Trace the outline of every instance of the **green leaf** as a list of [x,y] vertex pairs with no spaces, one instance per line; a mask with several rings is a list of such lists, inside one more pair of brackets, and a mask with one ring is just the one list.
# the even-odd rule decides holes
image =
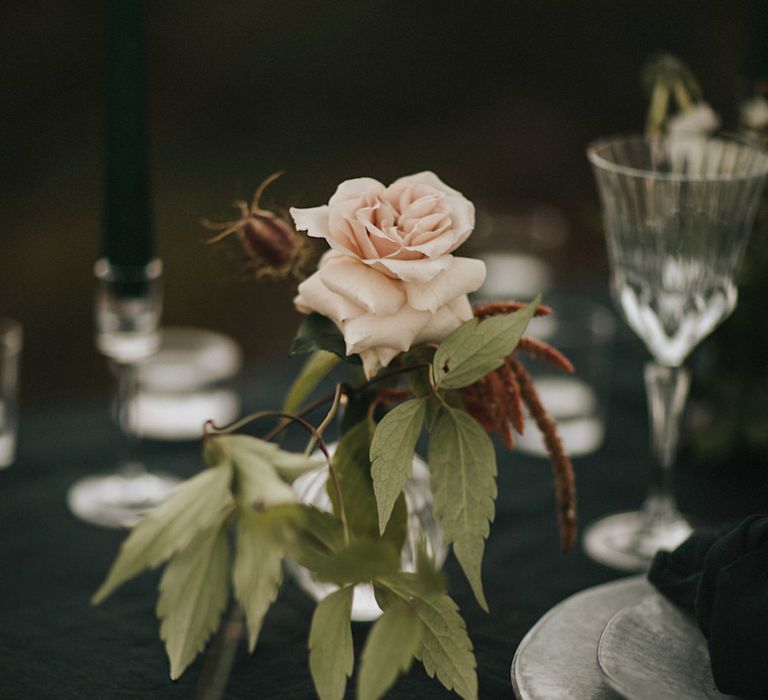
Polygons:
[[378,511],[379,531],[383,533],[388,523],[394,504],[402,492],[407,479],[411,476],[414,450],[424,422],[426,401],[422,399],[412,399],[399,405],[387,413],[375,430],[370,448],[371,472]]
[[344,695],[347,679],[353,673],[354,655],[351,628],[351,614],[353,590],[350,586],[330,594],[318,604],[313,615],[309,638],[309,665],[315,687],[321,700],[341,700]]
[[241,503],[250,506],[264,507],[282,503],[294,502],[297,496],[286,482],[285,477],[295,478],[305,472],[318,467],[321,463],[304,455],[287,452],[272,443],[245,435],[226,435],[213,438],[210,442],[236,466],[236,496]]
[[488,609],[481,583],[481,565],[485,539],[489,533],[489,525],[494,517],[494,503],[497,493],[495,477],[497,473],[495,451],[489,437],[479,424],[464,410],[444,407],[429,439],[429,462],[435,514],[442,526],[446,543],[453,543],[454,551],[479,603],[484,610]]
[[433,347],[421,345],[412,348],[401,356],[400,361],[401,367],[419,367],[407,374],[410,387],[415,397],[420,398],[431,395],[433,392],[429,381],[430,375],[430,367],[434,358],[435,350]]
[[301,405],[304,400],[315,388],[324,377],[339,363],[340,359],[338,355],[322,350],[318,350],[309,357],[287,393],[283,407],[283,412],[293,414]]
[[[373,485],[369,455],[373,428],[367,420],[363,420],[345,433],[342,437],[333,456],[333,463],[337,472],[350,530],[353,537],[367,538],[373,540],[379,538],[379,522],[376,498]],[[403,495],[397,498],[383,537],[394,543],[399,552],[402,548],[406,534],[407,509]],[[329,478],[328,492],[336,512],[338,512],[335,491]]]
[[[266,547],[270,552],[280,550],[282,558],[290,556],[303,566],[312,569],[316,563],[344,547],[343,530],[339,519],[332,514],[304,504],[295,503],[273,506],[257,511],[247,508],[240,508],[239,534],[245,534],[245,539],[239,540],[238,549],[249,546],[250,539],[258,539],[253,548],[260,551]],[[246,562],[238,560],[235,567],[243,566],[242,586],[235,581],[236,592],[246,589],[251,582],[246,572],[249,568]],[[261,560],[254,558],[252,568],[262,568]],[[264,567],[269,563],[265,559],[269,553],[264,551]],[[248,528],[248,532],[242,533],[244,528]],[[271,569],[274,577],[275,569]],[[258,577],[263,572],[257,572]]]
[[343,529],[340,520],[334,515],[311,506],[302,505],[297,507],[301,508],[301,528],[314,539],[318,541],[328,550],[335,551],[341,548],[343,544]]
[[503,361],[516,347],[540,301],[540,294],[527,306],[511,314],[494,317],[481,321],[476,318],[466,321],[441,342],[434,356],[433,365],[434,380],[439,389],[455,389],[470,385],[501,365]]
[[432,388],[429,383],[429,368],[421,368],[409,373],[408,376],[409,385],[415,398],[420,398],[428,397],[432,395]]
[[425,424],[428,430],[432,430],[444,403],[438,397],[433,395],[427,399],[427,402],[425,414]]
[[401,355],[400,360],[401,366],[405,367],[431,363],[435,353],[435,348],[430,345],[422,345],[413,346],[413,347]]
[[[445,583],[442,573],[436,569],[434,563],[428,556],[423,545],[421,543],[417,548],[417,572],[405,572],[401,571],[392,575],[377,578],[375,588],[376,597],[379,598],[379,588],[383,586],[408,602],[412,602],[416,599],[424,599],[441,594],[445,592]],[[384,608],[385,604],[380,603],[380,607]]]
[[342,333],[333,321],[319,313],[311,313],[303,319],[289,352],[290,355],[308,354],[322,349],[350,362],[361,364],[358,354],[347,356],[346,349],[346,344]]
[[282,578],[282,562],[284,555],[284,543],[279,528],[276,528],[266,513],[257,513],[249,509],[241,509],[237,527],[236,556],[233,574],[235,597],[245,614],[249,635],[249,652],[254,650],[265,615],[277,595]]
[[174,556],[162,576],[159,587],[160,595],[157,606],[157,615],[161,619],[160,636],[164,642],[171,667],[170,675],[173,680],[178,678],[204,647],[211,634],[217,629],[229,595],[230,551],[223,519],[219,524],[202,532],[183,550]]
[[466,700],[473,700],[477,699],[478,685],[475,659],[471,641],[467,635],[466,626],[455,603],[448,595],[442,595],[417,602],[414,607],[422,626],[421,643],[416,657],[421,660],[428,675],[436,678],[449,690],[453,690]]
[[247,464],[249,455],[260,456],[271,464],[283,479],[291,482],[306,472],[324,465],[326,460],[321,457],[312,457],[299,453],[290,452],[282,449],[276,444],[247,435],[233,434],[214,438],[212,442],[221,444],[222,448],[231,459]]
[[375,397],[375,393],[372,389],[356,392],[349,396],[341,418],[340,434],[345,434],[360,422],[367,420],[370,407]]
[[[306,531],[330,549],[335,549],[337,544],[342,542],[343,536],[340,521],[332,514],[312,506],[298,503],[275,505],[259,511],[250,511],[258,514],[260,521],[272,528],[279,534],[282,540],[288,543],[297,532]],[[250,510],[241,507],[241,512]]]
[[264,508],[273,505],[292,502],[296,500],[296,495],[290,486],[281,479],[271,464],[261,456],[253,454],[243,455],[235,462],[237,475],[235,493],[238,502],[249,507]]
[[233,506],[230,489],[233,473],[232,463],[224,463],[219,466],[208,468],[180,485],[167,500],[150,512],[136,525],[122,545],[117,558],[111,568],[105,581],[92,598],[92,604],[99,604],[118,587],[144,570],[157,567],[177,552],[187,546],[197,533],[210,527],[217,521],[223,511]]
[[305,559],[304,562],[317,579],[342,585],[364,582],[398,573],[400,566],[400,554],[391,542],[383,539],[370,540],[366,539],[357,539],[347,546],[329,554],[314,557],[310,560]]
[[422,626],[418,617],[410,606],[402,603],[397,603],[388,607],[369,632],[363,652],[358,679],[357,696],[360,700],[378,700],[393,685],[399,674],[408,671],[421,643]]

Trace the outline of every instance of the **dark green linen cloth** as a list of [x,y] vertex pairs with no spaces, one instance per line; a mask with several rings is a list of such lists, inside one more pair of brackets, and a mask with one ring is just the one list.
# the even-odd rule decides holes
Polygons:
[[[0,699],[5,700],[106,700],[194,698],[202,664],[198,661],[176,682],[169,681],[168,668],[154,613],[159,572],[144,574],[124,586],[98,608],[88,601],[103,579],[126,533],[86,525],[67,512],[66,489],[78,478],[99,472],[114,462],[114,433],[105,402],[93,406],[71,401],[35,409],[22,404],[20,450],[16,463],[0,474]],[[587,559],[579,546],[569,554],[560,553],[549,462],[499,449],[497,514],[486,547],[483,575],[491,615],[480,610],[452,556],[445,566],[450,591],[465,618],[477,657],[480,698],[511,698],[510,667],[518,643],[543,613],[571,594],[622,575]],[[647,475],[647,425],[642,380],[642,352],[622,356],[613,388],[606,443],[598,453],[575,460],[578,481],[581,526],[605,514],[636,507],[643,497]],[[240,644],[226,696],[233,700],[314,697],[307,661],[307,635],[314,603],[293,583],[288,580],[269,614],[253,656]],[[681,494],[685,508],[711,513],[714,505],[743,507],[743,492],[734,488],[735,475],[682,469]],[[298,366],[294,364],[263,368],[242,387],[248,410],[277,407]],[[148,444],[144,450],[148,466],[185,477],[202,468],[198,444]],[[416,664],[394,687],[388,698],[455,698]],[[353,625],[358,661],[368,625]],[[354,697],[355,678],[349,682],[347,697]]]
[[719,690],[724,693],[760,698],[768,697],[768,516],[754,514],[735,526],[721,530],[699,530],[672,552],[658,552],[647,577],[660,592],[694,616],[707,639],[714,680]]

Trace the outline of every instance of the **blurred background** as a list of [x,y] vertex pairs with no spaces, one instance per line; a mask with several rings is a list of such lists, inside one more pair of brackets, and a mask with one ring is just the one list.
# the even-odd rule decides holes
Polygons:
[[[557,273],[563,286],[608,290],[595,189],[583,150],[588,141],[604,134],[642,130],[647,102],[638,76],[649,54],[663,49],[677,54],[699,76],[705,97],[728,125],[734,125],[739,101],[764,64],[766,12],[760,0],[699,1],[531,0],[471,2],[378,0],[325,2],[290,0],[223,0],[216,2],[166,0],[145,4],[153,205],[157,250],[165,265],[165,324],[204,326],[228,333],[243,345],[247,366],[284,357],[297,324],[290,284],[243,280],[217,251],[206,246],[200,218],[233,219],[232,199],[249,199],[257,185],[276,169],[288,171],[269,191],[265,204],[313,206],[325,203],[340,180],[369,175],[387,183],[401,175],[429,168],[487,212],[530,201],[546,206],[567,233],[559,248]],[[105,6],[96,0],[61,3],[4,0],[0,7],[0,222],[0,314],[16,316],[26,327],[22,395],[25,402],[55,401],[69,395],[105,393],[112,382],[105,362],[92,345],[93,263],[100,251],[104,158]]]

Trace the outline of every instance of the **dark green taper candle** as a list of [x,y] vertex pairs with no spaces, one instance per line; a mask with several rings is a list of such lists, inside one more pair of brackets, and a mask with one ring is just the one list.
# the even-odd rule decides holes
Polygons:
[[142,46],[141,6],[140,0],[109,0],[107,7],[107,144],[103,254],[111,264],[118,266],[142,266],[147,264],[154,254],[152,231],[148,169],[146,114]]

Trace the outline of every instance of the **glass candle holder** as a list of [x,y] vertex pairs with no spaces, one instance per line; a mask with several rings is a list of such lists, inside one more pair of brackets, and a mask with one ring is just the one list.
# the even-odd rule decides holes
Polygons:
[[97,261],[94,270],[97,283],[95,297],[96,347],[111,360],[111,367],[118,381],[114,412],[120,438],[117,442],[117,467],[115,471],[79,480],[69,490],[67,499],[71,512],[89,523],[107,527],[128,527],[134,525],[144,513],[160,504],[178,483],[178,479],[170,475],[147,472],[136,453],[138,437],[132,430],[133,421],[130,413],[135,403],[138,366],[156,351],[161,340],[158,330],[162,306],[162,262],[156,259],[145,266],[116,266],[104,259]]

